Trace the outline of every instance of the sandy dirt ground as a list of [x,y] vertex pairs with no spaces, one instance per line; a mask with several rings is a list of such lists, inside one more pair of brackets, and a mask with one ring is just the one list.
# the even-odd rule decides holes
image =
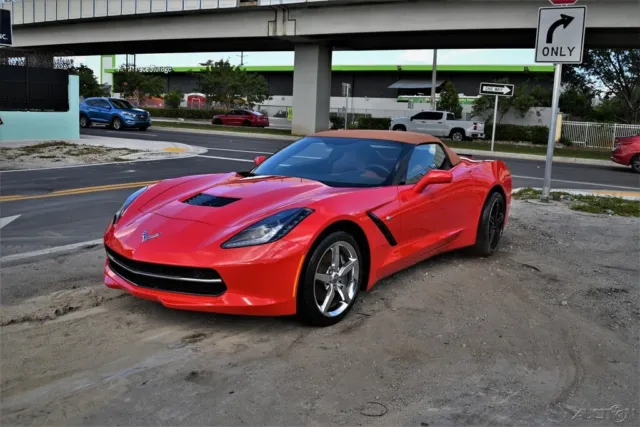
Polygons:
[[2,268],[0,423],[4,425],[307,425],[372,426],[535,425],[636,425],[640,424],[639,391],[640,310],[639,219],[576,213],[561,207],[516,201],[500,253],[490,259],[477,259],[458,252],[434,258],[382,281],[370,293],[362,295],[352,313],[339,325],[322,329],[307,328],[290,318],[248,318],[173,311],[101,286],[102,250],[93,251]]
[[111,148],[92,145],[85,145],[54,141],[21,147],[0,149],[0,170],[27,169],[82,164],[102,163],[131,160],[140,151],[126,148]]

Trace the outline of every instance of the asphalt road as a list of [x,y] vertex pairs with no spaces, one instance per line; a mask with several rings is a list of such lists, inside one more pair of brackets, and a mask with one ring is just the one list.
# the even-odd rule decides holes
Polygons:
[[[0,172],[0,196],[17,195],[23,196],[16,200],[0,202],[0,218],[16,217],[10,222],[0,222],[1,232],[0,256],[5,256],[92,240],[100,238],[109,219],[131,192],[151,181],[192,174],[215,173],[250,169],[255,156],[270,154],[291,142],[257,137],[252,138],[176,132],[150,128],[147,132],[129,131],[118,132],[104,129],[82,130],[87,134],[147,140],[180,142],[208,148],[207,153],[191,158],[37,170]],[[629,170],[605,166],[593,166],[556,163],[553,168],[553,188],[616,190],[637,190],[640,186],[640,178]],[[538,161],[507,159],[507,163],[514,177],[514,187],[541,187],[545,163]],[[66,189],[67,193],[54,193]]]

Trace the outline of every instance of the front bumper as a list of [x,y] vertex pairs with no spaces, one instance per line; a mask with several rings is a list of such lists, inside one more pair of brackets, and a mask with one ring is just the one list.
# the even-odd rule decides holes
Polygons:
[[128,127],[143,127],[143,126],[147,127],[151,126],[152,122],[151,118],[145,119],[136,118],[128,116],[124,116],[122,117],[124,125]]
[[[293,242],[279,241],[269,244],[247,248],[229,249],[216,249],[211,253],[201,253],[184,254],[180,257],[190,259],[189,267],[206,268],[213,268],[224,282],[225,291],[218,296],[162,290],[133,283],[115,272],[108,258],[105,263],[104,282],[107,287],[123,290],[136,297],[157,302],[169,308],[196,311],[243,315],[272,316],[290,315],[295,313],[297,285],[305,255],[304,248]],[[159,254],[148,259],[138,261],[167,264],[167,260],[176,258]],[[113,251],[122,256],[122,252],[108,246]]]

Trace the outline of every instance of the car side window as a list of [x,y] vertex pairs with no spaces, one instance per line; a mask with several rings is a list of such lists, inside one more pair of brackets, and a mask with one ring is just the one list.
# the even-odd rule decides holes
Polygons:
[[413,120],[426,120],[429,118],[427,118],[429,113],[427,112],[422,112],[417,114],[412,117]]
[[94,106],[103,108],[107,108],[111,106],[110,105],[106,100],[95,100],[94,102]]
[[438,144],[424,144],[415,147],[408,161],[407,172],[405,183],[408,184],[415,184],[425,175],[430,171],[434,169],[448,169],[448,158],[442,146]]
[[453,113],[447,113],[447,120],[455,120],[455,117]]

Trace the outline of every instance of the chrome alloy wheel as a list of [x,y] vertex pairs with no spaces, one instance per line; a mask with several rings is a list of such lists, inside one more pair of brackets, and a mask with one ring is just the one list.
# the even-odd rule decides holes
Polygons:
[[322,314],[327,317],[336,317],[343,313],[351,304],[356,294],[359,281],[359,262],[356,250],[352,245],[344,241],[339,241],[332,244],[324,253],[320,259],[314,278],[314,298],[316,305]]

